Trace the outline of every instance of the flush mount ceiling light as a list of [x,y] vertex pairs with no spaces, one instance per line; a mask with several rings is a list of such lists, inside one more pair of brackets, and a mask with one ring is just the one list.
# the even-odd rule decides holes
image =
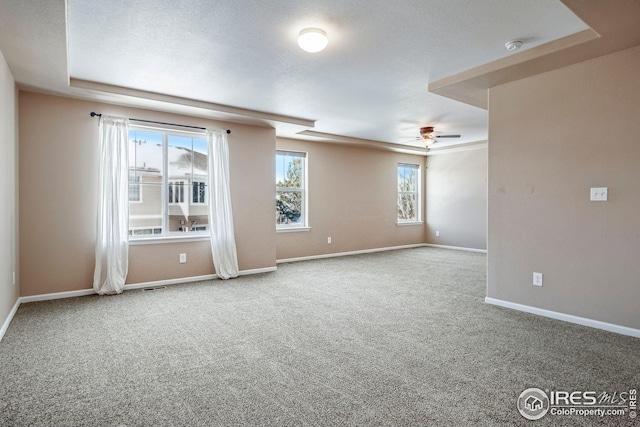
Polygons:
[[320,29],[316,28],[308,28],[303,30],[299,33],[298,44],[302,49],[313,54],[322,50],[327,46],[328,42],[326,32]]
[[523,42],[524,41],[518,40],[513,40],[506,43],[505,42],[505,46],[508,51],[513,51],[517,50],[522,46]]

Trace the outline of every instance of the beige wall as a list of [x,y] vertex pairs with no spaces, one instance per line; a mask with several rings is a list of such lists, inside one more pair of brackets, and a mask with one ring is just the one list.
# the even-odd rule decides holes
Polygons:
[[[239,265],[241,271],[275,266],[275,231],[272,223],[275,135],[274,129],[216,122],[204,119],[45,95],[21,91],[19,99],[20,127],[20,247],[21,295],[31,295],[91,288],[94,264],[98,146],[98,122],[88,115],[93,110],[104,114],[202,126],[229,128],[231,187]],[[127,284],[212,274],[214,272],[208,242],[131,246]],[[187,264],[179,264],[178,253],[187,253]]]
[[[426,243],[477,249],[486,249],[487,231],[487,147],[428,156],[427,162],[426,195],[427,222],[426,237]],[[439,236],[435,235],[439,230]]]
[[[393,153],[376,149],[356,147],[324,142],[314,142],[277,138],[277,149],[308,152],[309,216],[310,231],[277,233],[277,259],[283,259],[420,243],[424,243],[424,225],[396,226],[397,166],[401,162],[421,165],[423,182],[424,178],[424,156]],[[272,226],[275,230],[275,214],[271,214]],[[327,237],[332,237],[332,244],[327,244]]]
[[[488,297],[629,327],[640,328],[640,46],[627,50],[491,89],[489,119],[489,180]],[[589,202],[590,187],[609,187],[609,202]],[[532,287],[532,275],[534,271],[543,273],[543,287]]]
[[3,325],[19,296],[19,277],[16,277],[16,284],[13,283],[13,276],[14,272],[18,273],[17,240],[17,189],[18,185],[17,176],[17,102],[15,82],[3,56],[0,51],[0,254],[3,254],[0,258],[0,328]]

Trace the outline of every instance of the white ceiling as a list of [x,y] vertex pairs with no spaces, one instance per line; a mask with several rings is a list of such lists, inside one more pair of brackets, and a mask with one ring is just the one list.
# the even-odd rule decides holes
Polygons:
[[[510,39],[523,39],[525,50],[589,28],[558,0],[410,0],[373,3],[369,0],[316,0],[301,2],[278,0],[182,0],[69,0],[65,1],[29,2],[18,0],[2,0],[0,24],[0,46],[19,84],[56,92],[67,91],[70,78],[315,121],[315,127],[276,126],[278,135],[292,137],[304,130],[370,140],[411,144],[421,126],[435,126],[440,132],[462,134],[461,143],[487,139],[487,111],[427,92],[428,83],[510,55],[503,44]],[[330,40],[327,49],[317,54],[304,53],[296,44],[297,32],[309,26],[324,28]],[[36,67],[37,57],[25,58],[24,52],[39,52],[58,58],[48,60],[57,66]],[[63,67],[66,76],[43,76],[42,69],[58,74]],[[105,93],[82,94],[105,100]],[[24,25],[34,27],[33,32],[22,29]]]

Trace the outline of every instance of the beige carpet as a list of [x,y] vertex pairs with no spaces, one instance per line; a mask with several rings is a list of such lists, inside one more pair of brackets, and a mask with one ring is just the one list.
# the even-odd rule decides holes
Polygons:
[[0,346],[0,426],[384,426],[633,425],[629,417],[546,416],[535,423],[522,418],[515,405],[520,392],[532,386],[548,390],[592,390],[618,392],[640,387],[640,340],[484,304],[486,255],[431,248],[420,248],[279,265],[277,272],[234,279],[170,286],[162,290],[126,292],[114,297],[89,296],[21,305]]

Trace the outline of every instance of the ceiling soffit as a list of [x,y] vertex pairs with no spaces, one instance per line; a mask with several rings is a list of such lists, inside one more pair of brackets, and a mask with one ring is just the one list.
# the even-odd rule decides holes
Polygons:
[[465,71],[430,83],[428,91],[484,109],[488,109],[488,89],[498,85],[518,80],[632,47],[640,44],[640,0],[561,0],[567,7],[588,25],[589,29],[488,64]]

